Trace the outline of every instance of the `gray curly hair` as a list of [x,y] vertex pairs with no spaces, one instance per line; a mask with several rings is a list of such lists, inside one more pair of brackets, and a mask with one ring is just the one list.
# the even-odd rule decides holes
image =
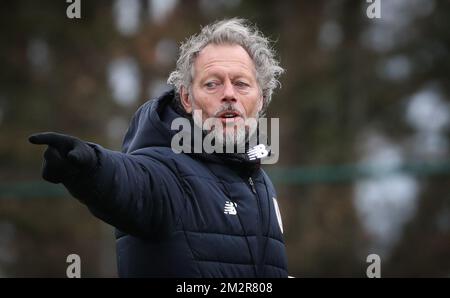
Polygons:
[[180,47],[180,54],[176,64],[176,69],[172,72],[167,80],[168,84],[174,85],[179,96],[180,88],[183,86],[189,90],[193,79],[193,64],[200,51],[209,44],[229,44],[242,46],[247,52],[255,64],[257,81],[262,92],[263,100],[263,105],[260,114],[264,113],[270,103],[273,91],[280,85],[278,78],[284,71],[275,57],[275,52],[270,46],[270,41],[259,32],[257,28],[246,20],[237,18],[232,18],[213,23],[202,28],[201,32],[188,38]]

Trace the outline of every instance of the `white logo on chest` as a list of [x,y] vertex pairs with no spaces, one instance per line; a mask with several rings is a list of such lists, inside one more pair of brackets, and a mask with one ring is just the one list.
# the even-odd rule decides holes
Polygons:
[[224,210],[224,214],[235,215],[237,214],[237,209],[236,211],[237,203],[235,203],[230,201],[226,201],[225,203]]

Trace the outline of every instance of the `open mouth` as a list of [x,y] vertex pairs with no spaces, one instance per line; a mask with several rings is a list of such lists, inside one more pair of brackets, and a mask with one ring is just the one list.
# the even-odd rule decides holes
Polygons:
[[227,111],[220,113],[217,117],[222,119],[223,120],[229,119],[233,119],[239,117],[241,117],[240,113],[239,113],[236,111]]

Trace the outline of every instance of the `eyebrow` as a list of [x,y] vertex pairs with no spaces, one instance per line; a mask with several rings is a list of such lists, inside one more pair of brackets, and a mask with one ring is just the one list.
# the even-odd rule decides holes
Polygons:
[[[215,78],[220,79],[227,75],[229,76],[231,80],[233,80],[241,78],[247,79],[251,81],[252,79],[251,75],[245,73],[241,71],[233,72],[225,74],[225,72],[221,71],[206,71],[206,74],[204,71],[200,76],[200,81],[204,81],[211,78]],[[256,77],[255,80],[256,82]]]

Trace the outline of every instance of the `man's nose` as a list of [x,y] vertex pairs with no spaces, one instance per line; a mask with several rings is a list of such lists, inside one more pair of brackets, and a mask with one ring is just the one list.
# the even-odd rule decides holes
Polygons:
[[236,102],[235,92],[234,87],[231,81],[229,80],[228,80],[224,82],[224,88],[223,97],[222,101],[232,102]]

